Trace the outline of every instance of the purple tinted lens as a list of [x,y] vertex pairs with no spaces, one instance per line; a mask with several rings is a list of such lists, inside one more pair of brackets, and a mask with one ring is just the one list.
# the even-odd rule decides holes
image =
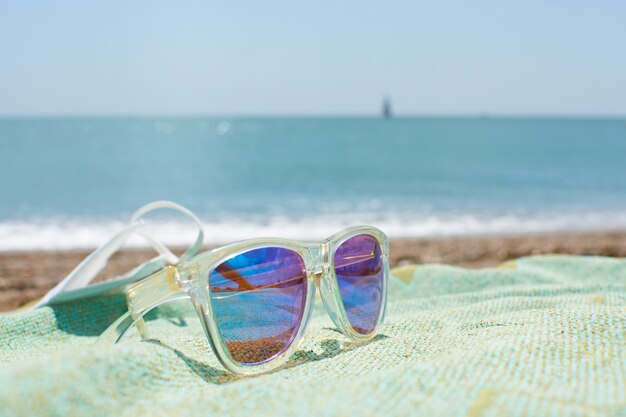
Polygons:
[[369,235],[357,235],[347,240],[339,246],[334,255],[334,267],[341,296],[348,320],[356,332],[363,334],[370,334],[377,325],[382,305],[382,294],[384,275],[383,262],[380,245],[376,239]]
[[209,279],[212,306],[220,332],[233,359],[239,363],[247,365],[261,363],[273,358],[290,346],[301,324],[306,296],[306,269],[302,257],[295,252],[284,248],[269,247],[249,251],[234,257],[222,263],[211,272]]

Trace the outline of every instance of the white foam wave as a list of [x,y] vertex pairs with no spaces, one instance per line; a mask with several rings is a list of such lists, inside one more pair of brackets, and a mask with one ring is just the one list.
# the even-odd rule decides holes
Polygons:
[[[218,244],[255,237],[272,236],[300,239],[321,239],[347,226],[358,224],[369,224],[379,227],[391,237],[424,237],[505,234],[597,230],[626,230],[626,211],[605,213],[600,212],[534,215],[504,214],[499,215],[453,214],[440,215],[408,213],[362,213],[357,215],[331,214],[293,218],[278,216],[259,217],[252,220],[239,217],[223,217],[219,219],[204,219],[206,235],[205,244]],[[35,220],[0,221],[0,251],[43,250],[93,248],[100,245],[125,226],[125,222],[118,220],[104,220],[33,219]],[[167,245],[186,246],[194,241],[196,232],[193,226],[182,221],[170,220],[153,221],[152,229],[154,234]],[[137,236],[128,241],[128,246],[137,247],[145,246],[145,242]]]

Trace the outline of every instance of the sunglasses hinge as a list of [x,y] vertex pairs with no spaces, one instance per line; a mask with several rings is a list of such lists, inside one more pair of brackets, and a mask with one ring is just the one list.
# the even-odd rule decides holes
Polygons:
[[171,272],[173,273],[172,277],[173,277],[175,283],[179,288],[184,289],[192,282],[197,273],[197,268],[192,265],[179,265]]

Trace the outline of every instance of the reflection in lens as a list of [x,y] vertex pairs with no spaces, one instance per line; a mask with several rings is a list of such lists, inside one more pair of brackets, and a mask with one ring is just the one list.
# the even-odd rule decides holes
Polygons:
[[251,250],[227,260],[218,266],[210,273],[209,280],[212,306],[220,332],[233,359],[238,362],[246,365],[262,363],[276,356],[289,347],[301,324],[306,296],[306,271],[304,262],[301,256],[295,252],[284,248],[271,247]]
[[352,237],[341,244],[337,249],[334,256],[334,267],[342,301],[349,321],[354,330],[361,334],[369,334],[374,330],[378,322],[382,304],[382,294],[384,274],[383,262],[380,245],[374,237],[365,234]]

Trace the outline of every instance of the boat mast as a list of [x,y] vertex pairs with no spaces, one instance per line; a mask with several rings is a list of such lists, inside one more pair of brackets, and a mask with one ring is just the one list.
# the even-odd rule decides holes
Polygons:
[[384,118],[388,119],[392,117],[391,102],[390,98],[386,95],[383,99],[382,114],[383,118]]

